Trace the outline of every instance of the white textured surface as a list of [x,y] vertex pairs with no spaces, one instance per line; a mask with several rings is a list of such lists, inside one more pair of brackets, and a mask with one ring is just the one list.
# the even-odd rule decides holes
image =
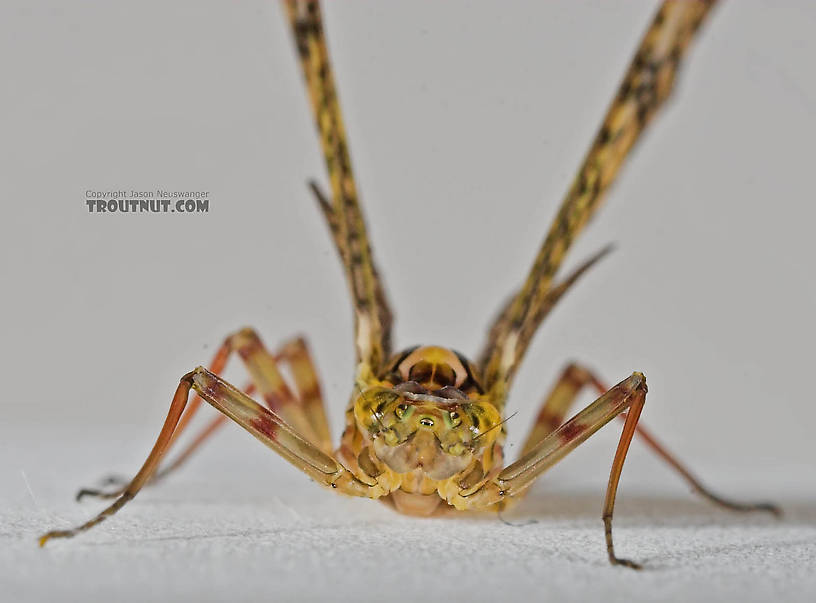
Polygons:
[[[188,467],[156,489],[142,492],[125,510],[95,530],[70,541],[52,541],[43,551],[36,547],[35,536],[47,528],[63,527],[85,519],[102,505],[93,502],[75,503],[71,500],[80,476],[99,475],[109,469],[134,471],[151,435],[120,428],[117,433],[100,432],[93,443],[51,430],[4,432],[4,444],[15,451],[0,460],[3,487],[0,576],[5,601],[211,601],[234,600],[297,601],[497,601],[509,596],[515,600],[696,601],[811,601],[816,588],[816,511],[811,484],[777,497],[787,512],[785,520],[731,515],[696,500],[637,445],[624,474],[615,533],[620,554],[644,561],[649,568],[639,573],[607,566],[599,511],[611,450],[597,445],[575,462],[563,461],[506,520],[517,525],[508,526],[492,515],[464,518],[460,515],[423,520],[403,517],[372,501],[348,499],[315,486],[236,428],[219,435]],[[802,481],[801,469],[760,477],[766,486],[741,485],[736,475],[706,476],[723,491],[745,494],[758,489],[767,496],[775,483]]]

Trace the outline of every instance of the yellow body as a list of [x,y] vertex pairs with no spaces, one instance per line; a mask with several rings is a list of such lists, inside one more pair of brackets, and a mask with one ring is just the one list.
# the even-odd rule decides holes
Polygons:
[[504,438],[500,412],[485,396],[471,364],[452,350],[435,346],[424,346],[407,350],[392,359],[377,380],[358,390],[352,397],[346,414],[347,420],[338,455],[345,465],[357,478],[366,483],[375,482],[382,487],[384,500],[392,502],[399,511],[414,515],[427,515],[435,511],[443,500],[454,506],[464,506],[462,492],[476,489],[495,476],[502,466],[502,446]]

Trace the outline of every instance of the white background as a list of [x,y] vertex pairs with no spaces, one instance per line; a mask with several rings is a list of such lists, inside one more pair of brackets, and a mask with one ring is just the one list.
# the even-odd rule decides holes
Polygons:
[[[226,334],[247,324],[258,328],[270,346],[296,333],[307,333],[322,371],[334,433],[339,433],[352,373],[351,318],[345,283],[321,217],[304,184],[308,177],[326,178],[292,46],[280,7],[270,2],[7,2],[0,7],[0,71],[5,81],[0,108],[0,160],[4,203],[0,229],[2,412],[2,490],[7,504],[13,585],[36,600],[43,593],[25,590],[22,576],[37,584],[42,555],[60,555],[50,572],[74,576],[94,565],[91,542],[120,542],[109,532],[156,490],[95,533],[42,553],[28,551],[38,530],[89,516],[96,505],[71,506],[72,490],[111,470],[133,473],[153,443],[179,375],[208,360]],[[723,493],[782,500],[813,518],[816,405],[813,398],[814,280],[813,142],[816,138],[816,79],[814,73],[816,6],[809,2],[744,1],[718,6],[692,49],[675,96],[635,151],[603,208],[569,256],[572,266],[610,241],[619,247],[583,280],[546,322],[527,356],[511,400],[510,443],[520,441],[542,397],[568,358],[586,362],[612,383],[637,370],[644,371],[651,386],[643,421]],[[653,10],[653,2],[448,2],[330,2],[325,17],[354,163],[376,254],[397,314],[397,344],[438,343],[475,355],[492,314],[523,277]],[[220,519],[245,496],[283,495],[293,508],[302,505],[293,493],[306,479],[233,427],[176,477],[178,505],[207,491]],[[609,427],[552,472],[553,484],[591,494],[586,532],[593,539],[566,568],[605,573],[598,509],[618,430]],[[208,189],[212,198],[208,215],[90,215],[84,201],[87,189]],[[636,445],[621,487],[621,505],[630,491],[646,498],[632,508],[673,513],[662,493],[688,504],[684,487]],[[333,511],[374,517],[414,534],[428,524],[395,518],[373,503],[337,500],[307,484],[303,496],[320,498],[320,522],[302,510],[303,524],[319,536]],[[719,560],[726,565],[734,558],[726,549],[744,525],[702,505],[693,508],[709,527],[727,523]],[[321,598],[305,569],[294,567],[283,580],[292,596]],[[161,507],[144,507],[132,531],[136,549],[145,530],[168,521]],[[66,582],[65,596],[87,597],[90,579]],[[193,511],[172,524],[179,536],[202,519]],[[107,572],[112,594],[128,585],[128,573]],[[174,594],[220,593],[199,580]],[[492,523],[478,524],[501,557]],[[765,524],[760,548],[780,533]],[[803,544],[811,562],[815,537],[811,529]],[[526,536],[549,551],[546,534]],[[248,467],[223,471],[226,457]],[[121,550],[121,564],[132,563],[133,548]],[[242,371],[234,366],[226,376],[243,382]],[[803,584],[809,578],[796,573],[786,584]],[[683,554],[661,560],[683,566]],[[644,528],[630,512],[630,526]]]

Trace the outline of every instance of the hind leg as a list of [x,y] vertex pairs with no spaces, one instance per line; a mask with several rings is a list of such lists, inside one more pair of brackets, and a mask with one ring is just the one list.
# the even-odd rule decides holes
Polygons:
[[[210,365],[210,370],[216,374],[223,372],[229,358],[235,351],[243,361],[253,381],[242,389],[249,396],[256,390],[261,393],[268,407],[279,414],[303,436],[325,452],[331,452],[331,444],[323,401],[315,367],[303,338],[296,338],[284,344],[276,354],[269,353],[254,330],[245,328],[226,338],[220,347]],[[226,417],[218,414],[204,427],[171,463],[156,472],[149,481],[154,484],[177,469],[205,442],[226,423]],[[83,488],[77,494],[77,501],[86,496],[101,498],[115,498],[124,492],[126,480],[107,478],[108,483],[118,483],[118,487],[111,491]],[[201,404],[201,398],[197,393],[189,404],[176,429],[168,446],[168,451],[188,425]],[[287,385],[279,370],[280,365],[288,369],[295,386],[295,393]]]
[[344,494],[363,497],[378,498],[387,493],[375,480],[364,484],[332,456],[324,453],[313,444],[306,440],[276,413],[263,407],[239,390],[206,369],[200,367],[182,377],[173,397],[167,416],[157,439],[142,467],[113,503],[88,521],[74,528],[50,531],[38,538],[41,547],[52,538],[70,538],[99,524],[117,512],[133,499],[154,474],[172,441],[188,402],[191,388],[218,411],[237,423],[252,435],[321,485],[335,489]]
[[[278,365],[288,370],[294,385],[297,400],[316,437],[313,443],[326,453],[331,453],[332,447],[325,405],[320,386],[318,374],[305,339],[301,336],[284,343],[276,352],[274,358]],[[211,436],[227,422],[227,417],[218,414],[206,425],[170,464],[159,470],[151,481],[152,484],[163,478],[177,469]],[[246,394],[251,395],[255,390],[255,385],[251,383],[242,389]]]
[[[566,367],[558,381],[544,402],[522,449],[522,456],[526,454],[551,433],[561,426],[580,392],[587,386],[593,387],[600,396],[608,390],[607,386],[589,370],[572,362]],[[637,422],[636,427],[637,437],[674,469],[691,487],[695,492],[712,502],[727,509],[740,512],[765,511],[780,515],[779,508],[767,503],[744,503],[727,499],[714,493],[701,483],[697,477],[641,424]]]

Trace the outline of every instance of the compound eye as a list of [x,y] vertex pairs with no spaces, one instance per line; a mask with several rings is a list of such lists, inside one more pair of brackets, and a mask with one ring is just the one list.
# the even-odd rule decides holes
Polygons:
[[399,420],[404,420],[409,413],[409,405],[402,403],[397,406],[394,411],[396,415]]
[[453,429],[454,428],[460,425],[462,421],[460,414],[456,411],[452,411],[449,413],[450,425]]

